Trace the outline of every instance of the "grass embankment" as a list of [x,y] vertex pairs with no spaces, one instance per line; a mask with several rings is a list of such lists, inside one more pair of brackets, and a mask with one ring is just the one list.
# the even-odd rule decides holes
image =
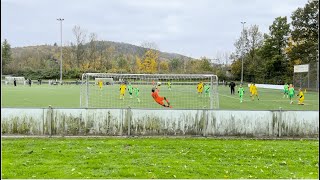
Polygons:
[[95,138],[77,139],[55,138],[49,139],[45,138],[9,139],[4,138],[2,142],[2,178],[125,178],[197,178],[271,178],[275,179],[288,178],[318,178],[319,141],[311,140],[242,140],[230,140],[195,138],[130,138],[126,139],[118,138]]

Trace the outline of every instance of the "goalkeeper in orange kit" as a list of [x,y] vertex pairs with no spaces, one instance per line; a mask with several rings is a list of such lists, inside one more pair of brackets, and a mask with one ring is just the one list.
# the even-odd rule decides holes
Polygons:
[[[159,89],[154,87],[153,86],[151,95],[156,102],[164,107],[167,107],[172,108],[172,106],[170,106],[170,104],[169,100],[165,97],[163,97],[159,96]],[[166,105],[163,101],[165,100],[167,104]]]

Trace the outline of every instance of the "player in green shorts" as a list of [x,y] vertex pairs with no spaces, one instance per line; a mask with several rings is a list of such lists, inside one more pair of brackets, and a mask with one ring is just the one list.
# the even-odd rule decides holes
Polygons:
[[284,89],[284,95],[283,97],[284,99],[286,94],[288,99],[289,89],[289,85],[286,83],[285,82]]
[[210,86],[207,84],[206,83],[204,87],[205,93],[205,98],[208,94],[208,97],[210,97]]
[[168,90],[172,91],[171,90],[171,82],[169,80],[167,84],[168,86]]
[[289,92],[290,104],[294,103],[293,102],[293,98],[295,93],[294,88],[292,84],[290,84],[289,87]]
[[244,89],[242,86],[242,84],[240,84],[240,86],[238,90],[239,95],[240,99],[240,103],[244,102],[243,101]]
[[133,90],[135,94],[135,96],[137,99],[140,104],[139,93],[139,88],[138,87],[134,87]]
[[131,84],[132,83],[129,83],[128,88],[129,93],[130,97],[131,98],[132,98],[133,88]]

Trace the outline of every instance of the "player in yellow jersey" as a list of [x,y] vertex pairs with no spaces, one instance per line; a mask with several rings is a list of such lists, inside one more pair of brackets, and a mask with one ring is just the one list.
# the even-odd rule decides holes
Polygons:
[[200,81],[197,86],[197,90],[199,98],[202,94],[204,85],[202,81]]
[[252,101],[254,100],[254,96],[258,96],[257,97],[259,101],[258,91],[256,86],[253,82],[250,86],[251,90],[251,96],[250,94]]
[[122,82],[120,86],[120,99],[124,100],[125,90],[126,90],[126,86],[124,82]]
[[296,96],[298,96],[298,101],[299,99],[298,105],[304,105],[303,100],[304,102],[304,95],[302,90],[300,87],[299,92],[300,93]]
[[103,81],[101,80],[99,80],[98,83],[98,85],[101,91],[103,85]]
[[252,96],[252,90],[253,84],[252,81],[249,87],[250,97]]

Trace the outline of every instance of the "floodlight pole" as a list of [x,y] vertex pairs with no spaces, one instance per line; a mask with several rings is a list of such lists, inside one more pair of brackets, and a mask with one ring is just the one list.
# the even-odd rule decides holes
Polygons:
[[[243,55],[244,57],[243,48],[244,50],[243,43],[244,43],[243,40],[244,37],[242,37],[242,61],[241,64],[242,64],[241,67],[241,84],[243,84],[243,62],[244,58]],[[241,22],[242,26],[243,24],[242,36],[244,35],[244,24],[247,22]]]
[[61,52],[60,57],[61,61],[60,62],[60,83],[62,86],[62,21],[65,19],[61,18],[56,19],[59,21],[60,21],[60,32],[61,40],[60,51],[61,51],[60,54]]

